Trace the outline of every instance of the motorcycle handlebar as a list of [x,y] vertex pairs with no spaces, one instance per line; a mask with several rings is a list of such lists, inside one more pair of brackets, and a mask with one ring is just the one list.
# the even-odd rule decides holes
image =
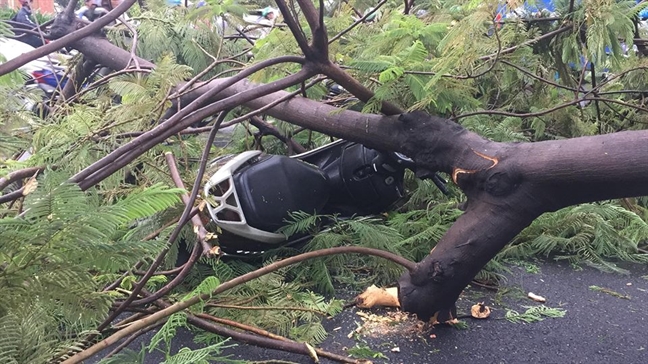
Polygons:
[[[377,159],[379,158],[374,159],[374,169],[382,168],[389,170],[388,168],[393,166],[394,162],[399,168],[406,168],[416,172],[416,164],[412,159],[401,153],[397,152],[390,152],[388,153],[381,153],[382,160]],[[447,181],[441,177],[436,171],[430,178],[437,188],[445,195],[450,195],[446,185]]]

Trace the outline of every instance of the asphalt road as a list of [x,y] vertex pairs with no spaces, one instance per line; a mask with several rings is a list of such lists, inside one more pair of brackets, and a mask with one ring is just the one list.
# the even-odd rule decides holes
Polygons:
[[[359,346],[368,347],[378,357],[370,359],[374,363],[435,363],[536,363],[551,364],[578,363],[607,364],[611,363],[640,364],[648,363],[648,265],[626,265],[631,271],[630,275],[603,273],[587,266],[577,271],[565,263],[548,262],[540,264],[540,273],[529,273],[516,266],[500,293],[472,287],[465,291],[458,303],[459,314],[467,314],[474,303],[484,300],[493,310],[491,317],[485,320],[461,319],[469,327],[462,329],[440,326],[416,329],[411,321],[379,326],[381,330],[369,330],[377,317],[395,315],[391,310],[367,310],[349,309],[324,323],[331,335],[318,347],[339,354],[346,354],[348,349]],[[527,306],[539,305],[524,296],[530,291],[548,298],[545,306],[564,309],[565,316],[532,323],[513,323],[503,318],[508,310],[524,312]],[[225,350],[230,358],[269,363],[278,361],[298,363],[312,363],[309,357],[242,345]],[[182,332],[177,335],[174,342],[176,349],[185,346],[196,347],[189,332]],[[150,339],[151,333],[130,345],[134,350]],[[154,354],[146,358],[145,363],[159,363],[164,359]],[[357,333],[348,335],[364,324],[366,328]],[[362,311],[366,320],[368,314],[370,320],[364,321],[357,311]],[[591,285],[607,289],[607,291],[592,289]],[[322,358],[321,364],[333,362]]]

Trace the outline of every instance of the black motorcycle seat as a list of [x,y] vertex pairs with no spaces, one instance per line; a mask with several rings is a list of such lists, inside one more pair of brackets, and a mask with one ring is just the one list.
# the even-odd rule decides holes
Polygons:
[[314,213],[321,210],[328,201],[330,194],[330,188],[327,178],[321,170],[315,166],[296,159],[278,155],[266,155],[259,160],[236,171],[233,176],[235,187],[248,225],[268,232],[274,232],[285,225],[290,212],[303,211],[309,213]]

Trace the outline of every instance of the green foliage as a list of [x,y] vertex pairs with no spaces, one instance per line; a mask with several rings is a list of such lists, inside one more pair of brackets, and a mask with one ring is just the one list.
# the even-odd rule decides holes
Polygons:
[[624,295],[609,289],[601,287],[594,285],[593,285],[589,287],[590,290],[605,293],[618,298],[622,299],[626,299],[628,300],[632,298],[628,295]]
[[2,265],[0,272],[0,318],[6,325],[5,333],[11,326],[23,333],[14,340],[31,340],[32,345],[18,346],[19,350],[0,348],[0,356],[15,358],[19,362],[30,362],[32,356],[52,356],[58,345],[65,345],[67,333],[93,328],[104,316],[114,298],[110,292],[102,292],[95,277],[129,268],[141,258],[157,253],[164,245],[157,241],[144,241],[132,239],[132,234],[127,233],[133,221],[145,218],[179,203],[178,190],[157,185],[135,192],[111,204],[102,204],[98,194],[80,192],[78,186],[65,182],[65,175],[49,172],[38,180],[38,187],[25,198],[24,211],[20,216],[7,216],[0,220],[0,261]]
[[[219,317],[227,317],[242,323],[266,329],[299,341],[303,341],[315,344],[321,342],[327,334],[321,323],[322,317],[335,315],[342,310],[342,302],[334,299],[326,299],[321,295],[307,289],[308,284],[286,278],[287,270],[280,271],[266,275],[235,288],[222,295],[218,295],[218,302],[227,303],[227,306],[211,305],[206,305],[204,311]],[[233,262],[235,267],[228,267],[235,270],[238,263]],[[256,309],[245,309],[247,305]],[[229,271],[221,267],[219,271]]]
[[166,348],[170,351],[171,341],[176,335],[178,327],[179,328],[186,326],[187,318],[185,312],[179,312],[171,315],[160,329],[156,333],[151,339],[150,343],[148,347],[148,353],[152,352],[158,349],[161,343],[164,342]]
[[[197,349],[193,350],[186,348],[181,348],[176,354],[171,354],[168,346],[166,347],[165,360],[161,363],[172,364],[181,364],[192,363],[205,364],[217,362],[220,363],[244,364],[244,361],[234,360],[219,355],[223,349],[229,348],[235,345],[226,345],[227,340],[221,340],[220,342]],[[145,348],[137,352],[127,348],[109,358],[102,359],[99,363],[102,364],[144,364],[149,362]],[[158,346],[156,350],[161,350]]]
[[628,272],[614,264],[614,260],[618,260],[644,263],[648,262],[648,255],[640,253],[637,249],[639,241],[647,240],[648,225],[644,219],[632,212],[612,203],[598,203],[566,208],[550,214],[546,214],[537,219],[526,229],[517,236],[512,243],[499,253],[498,259],[514,258],[519,259],[534,256],[552,256],[556,259],[567,260],[571,262],[585,262],[601,270],[623,273]]
[[41,312],[38,310],[31,312],[20,312],[17,314],[6,314],[0,317],[0,353],[0,361],[4,363],[31,363],[36,364],[45,362],[50,358],[52,351],[52,346],[56,345],[55,341],[56,337],[49,332],[52,323],[40,316]]
[[547,318],[560,318],[565,316],[566,311],[560,308],[554,308],[548,307],[544,305],[538,306],[523,306],[528,309],[523,313],[518,312],[513,310],[507,310],[505,315],[505,319],[511,322],[516,323],[532,323],[541,321]]
[[[192,297],[199,296],[203,294],[209,294],[215,290],[220,284],[219,279],[213,276],[209,276],[204,279],[193,291],[188,294],[182,299],[183,301],[191,299]],[[201,302],[201,304],[192,306],[191,309],[199,312],[203,309],[204,302]]]
[[225,357],[217,356],[223,349],[229,347],[222,344],[221,342],[210,346],[194,350],[187,348],[182,348],[175,354],[167,357],[167,359],[160,364],[184,364],[188,363],[207,364],[215,362],[228,363],[237,363],[241,364],[245,362],[237,360],[230,360]]
[[[603,65],[609,62],[616,63],[619,58],[623,56],[622,41],[630,45],[634,36],[634,24],[632,18],[637,14],[631,10],[635,5],[635,1],[617,1],[597,0],[575,12],[577,18],[583,15],[583,20],[587,27],[586,34],[586,40],[588,47],[588,58],[597,65]],[[606,46],[611,52],[609,58],[606,53]]]
[[[299,233],[308,232],[316,235],[302,250],[310,251],[348,245],[361,246],[390,251],[414,261],[420,260],[426,256],[450,225],[459,216],[460,211],[454,208],[455,202],[434,203],[429,201],[428,208],[388,214],[385,219],[363,217],[348,219],[338,219],[334,216],[321,216],[308,214],[303,212],[293,213],[291,219],[282,231],[289,235]],[[333,293],[335,282],[361,287],[371,284],[390,284],[403,272],[401,267],[380,258],[355,255],[335,255],[302,263],[291,269],[299,281],[309,282],[322,292]],[[330,227],[320,231],[322,222],[333,223]],[[420,191],[418,197],[410,199],[410,202],[424,199]],[[420,181],[422,186],[430,187],[426,181]]]
[[389,359],[385,355],[380,352],[375,351],[366,345],[361,345],[357,344],[353,347],[347,349],[347,353],[352,357],[363,359]]
[[[204,136],[171,137],[90,191],[82,192],[64,180],[130,140],[129,133],[148,131],[170,105],[167,99],[172,87],[198,74],[214,62],[247,50],[248,42],[226,41],[217,29],[220,15],[233,25],[241,24],[243,9],[272,5],[268,0],[239,3],[215,0],[200,9],[167,8],[162,1],[147,2],[149,10],[132,9],[138,32],[137,55],[154,61],[158,67],[149,74],[135,73],[114,77],[100,87],[85,89],[76,104],[62,104],[50,117],[41,120],[23,110],[24,100],[39,100],[40,96],[23,90],[24,79],[18,71],[0,77],[0,177],[27,166],[56,165],[58,174],[49,171],[23,203],[0,211],[0,362],[42,363],[58,352],[82,346],[74,340],[95,327],[113,302],[115,293],[100,291],[136,262],[160,252],[175,225],[167,226],[155,241],[143,241],[144,237],[180,215],[178,190],[161,187],[171,183],[162,153],[170,150],[179,159],[183,181],[194,181],[198,157],[204,146]],[[355,27],[330,46],[330,57],[376,94],[363,108],[376,113],[382,101],[390,101],[410,110],[422,110],[450,118],[471,112],[483,113],[458,119],[463,126],[492,140],[504,142],[534,141],[646,128],[648,114],[631,106],[642,102],[640,96],[648,82],[648,61],[622,49],[634,37],[632,19],[640,7],[631,2],[599,0],[576,3],[571,30],[536,42],[522,43],[560,28],[565,21],[529,23],[511,21],[497,28],[493,23],[497,0],[481,1],[424,1],[415,5],[429,12],[423,17],[402,14],[401,3],[393,2],[384,8],[380,20]],[[392,284],[403,268],[377,258],[352,255],[317,259],[259,278],[195,306],[192,312],[203,312],[253,325],[309,343],[320,343],[326,335],[320,320],[341,311],[342,302],[322,296],[340,285]],[[638,245],[648,240],[646,200],[639,200],[636,214],[611,202],[573,207],[542,216],[523,232],[476,276],[480,280],[499,280],[513,263],[533,272],[538,268],[527,259],[546,256],[620,272],[615,261],[648,262]],[[453,198],[443,197],[432,183],[407,176],[407,198],[398,209],[376,217],[344,219],[295,211],[283,231],[289,235],[304,233],[316,234],[303,250],[354,245],[388,250],[417,262],[427,255],[461,213],[456,206],[464,199],[456,187],[450,186]],[[178,329],[188,326],[185,312],[170,317],[148,346],[139,352],[126,351],[105,362],[142,364],[151,350],[163,350],[167,363],[228,361],[218,356],[225,342],[214,334],[198,333],[196,339],[207,347],[192,351],[184,349],[172,356],[169,346]],[[214,289],[219,284],[297,251],[283,248],[265,256],[265,262],[203,260],[167,298],[177,302]],[[246,57],[216,65],[202,79],[231,74],[241,67],[280,55],[301,53],[292,34],[278,27],[252,47]],[[236,128],[229,150],[260,148],[272,153],[287,153],[287,147],[272,137],[255,140],[256,129],[244,123]],[[353,23],[351,4],[362,11],[375,4],[365,0],[327,4],[327,28],[330,39]],[[309,149],[331,141],[331,137],[268,118],[281,133]],[[565,315],[562,310],[538,306],[521,313],[507,312],[507,319],[518,323]],[[302,68],[300,64],[284,64],[258,72],[250,79],[268,83]],[[574,91],[581,86],[590,90],[596,81],[598,94],[616,102],[589,102],[545,112],[584,95]],[[107,32],[111,40],[130,51],[133,44],[126,28],[119,24]],[[190,226],[182,230],[181,238],[190,250],[196,240]],[[176,241],[166,259],[165,267],[173,267],[180,248]],[[326,93],[325,86],[309,89],[307,96],[320,101]],[[120,287],[130,291],[139,277],[133,274],[123,278]],[[145,288],[155,290],[169,278],[154,275]],[[357,346],[349,353],[373,358],[380,355]],[[580,64],[581,54],[595,65],[595,76]],[[30,149],[33,157],[18,163],[16,153]],[[135,177],[137,186],[123,184],[126,172]],[[569,1],[556,2],[564,15]],[[0,37],[10,34],[0,21]],[[306,35],[309,25],[299,18]]]

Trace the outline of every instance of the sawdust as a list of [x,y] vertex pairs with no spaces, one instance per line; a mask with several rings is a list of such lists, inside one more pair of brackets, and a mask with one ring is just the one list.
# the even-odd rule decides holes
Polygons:
[[415,318],[415,316],[411,316],[406,313],[399,311],[388,311],[382,314],[367,313],[362,311],[355,312],[362,319],[362,324],[348,335],[351,339],[355,334],[375,338],[383,338],[391,336],[396,336],[401,337],[411,335],[421,335],[425,329],[426,324]]

